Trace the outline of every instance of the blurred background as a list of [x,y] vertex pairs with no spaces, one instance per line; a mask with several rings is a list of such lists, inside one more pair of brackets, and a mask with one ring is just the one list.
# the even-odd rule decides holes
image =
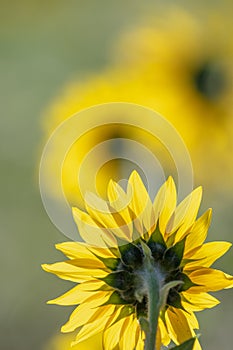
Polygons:
[[[18,1],[0,1],[1,89],[1,105],[2,109],[0,142],[1,168],[1,279],[0,298],[1,302],[0,325],[1,348],[5,350],[46,350],[68,349],[66,342],[60,346],[53,338],[69,315],[69,308],[46,305],[46,301],[70,288],[70,284],[45,273],[40,268],[41,263],[62,260],[62,255],[55,251],[54,244],[66,240],[50,221],[42,205],[38,183],[39,160],[45,143],[52,130],[62,121],[78,110],[98,103],[120,101],[139,103],[157,110],[175,125],[188,146],[193,162],[196,185],[204,184],[204,197],[201,212],[211,206],[215,210],[208,240],[232,240],[233,170],[232,153],[233,147],[232,90],[233,41],[232,6],[230,1],[206,1],[204,6],[201,1],[176,1],[176,7],[173,1],[157,2],[156,7],[153,0],[139,1],[120,0],[116,2],[102,1],[44,1]],[[232,292],[227,290],[215,295],[223,302],[217,308],[199,314],[202,347],[207,350],[231,349],[232,313]],[[232,272],[232,251],[214,265],[228,272]]]

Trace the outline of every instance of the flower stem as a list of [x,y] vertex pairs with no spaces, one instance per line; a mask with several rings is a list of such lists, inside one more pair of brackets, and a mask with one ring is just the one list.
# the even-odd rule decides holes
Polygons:
[[148,291],[148,320],[149,324],[148,331],[146,335],[145,346],[145,350],[153,350],[155,349],[156,339],[156,335],[157,331],[159,314],[160,310],[159,305],[159,300],[158,285],[154,273],[150,273],[152,274],[148,274],[148,279],[147,283]]
[[144,329],[146,337],[145,341],[145,345],[144,350],[155,350],[156,338],[157,331],[158,325],[158,321],[160,310],[160,289],[159,282],[157,274],[150,251],[146,245],[143,248],[145,258],[144,261],[144,282],[147,292],[147,296],[148,316],[147,320],[149,325]]

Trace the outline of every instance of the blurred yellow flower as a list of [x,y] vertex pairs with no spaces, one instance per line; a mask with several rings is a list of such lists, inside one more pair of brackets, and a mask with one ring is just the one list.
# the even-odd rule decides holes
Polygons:
[[[216,190],[219,186],[228,187],[233,178],[232,156],[233,152],[233,112],[231,104],[233,97],[233,61],[232,20],[225,10],[221,7],[221,13],[214,5],[210,8],[204,7],[195,13],[176,9],[166,9],[163,14],[150,14],[143,24],[123,36],[115,52],[116,62],[109,68],[82,82],[73,82],[64,89],[64,95],[59,97],[52,105],[43,120],[46,138],[58,124],[73,114],[87,107],[97,104],[109,102],[131,102],[144,105],[156,110],[172,122],[184,139],[191,153],[196,179]],[[105,130],[101,128],[79,142],[70,153],[66,160],[63,177],[65,192],[72,198],[80,196],[76,187],[71,169],[77,168],[81,161],[82,155],[77,156],[77,149],[81,149],[84,155],[94,144],[113,137],[128,137],[142,139],[145,145],[153,149],[153,140],[145,135],[140,135],[128,129],[116,130],[110,127]],[[99,183],[101,194],[106,186],[106,181],[119,171],[118,163],[110,163],[102,173]]]
[[[140,75],[144,81],[143,87],[146,104],[157,109],[172,122],[181,134],[189,148],[196,167],[195,172],[200,177],[216,185],[226,180],[229,175],[232,179],[233,169],[231,160],[233,149],[233,112],[231,104],[233,97],[233,43],[232,36],[233,30],[232,21],[227,9],[231,12],[222,2],[220,7],[201,7],[199,14],[185,12],[174,8],[154,24],[149,20],[147,24],[124,36],[120,45],[118,57],[122,58],[122,65],[133,72],[135,76]],[[215,175],[209,176],[211,169]]]
[[[157,350],[160,348],[161,343],[167,346],[171,340],[179,344],[196,335],[194,330],[200,328],[194,312],[216,306],[220,301],[207,293],[233,287],[233,276],[209,267],[230,248],[231,244],[226,242],[214,242],[204,243],[211,220],[211,209],[196,219],[202,196],[202,187],[197,188],[177,206],[177,196],[175,184],[171,177],[163,184],[153,202],[153,204],[138,173],[134,171],[130,176],[126,193],[115,181],[109,181],[108,192],[109,204],[91,193],[86,194],[86,212],[73,208],[73,215],[81,236],[87,243],[67,242],[56,245],[57,249],[61,250],[69,259],[63,262],[42,265],[43,269],[60,277],[78,283],[72,289],[48,303],[62,305],[78,305],[72,313],[69,320],[62,328],[62,332],[72,332],[79,328],[74,344],[77,344],[102,331],[104,348],[111,350],[118,344],[120,349],[137,350],[144,348],[144,335],[139,322],[141,318],[150,319],[150,299],[148,279],[157,281],[160,290],[173,281],[183,282],[171,288],[161,306],[157,332]],[[200,349],[200,343],[196,340],[194,350]],[[148,251],[150,259],[150,271],[147,263]],[[151,294],[156,294],[153,288]]]
[[52,338],[48,343],[43,350],[103,350],[102,343],[102,338],[101,334],[98,334],[87,339],[87,340],[80,343],[75,346],[71,347],[72,335],[64,334],[62,335],[57,335]]

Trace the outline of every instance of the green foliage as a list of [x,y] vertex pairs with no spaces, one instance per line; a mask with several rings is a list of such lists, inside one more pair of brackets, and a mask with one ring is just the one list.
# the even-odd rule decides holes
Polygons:
[[173,350],[192,350],[194,347],[194,345],[196,338],[192,338],[179,345],[172,348],[170,349]]
[[159,243],[166,247],[166,245],[163,237],[158,227],[158,225],[155,230],[152,234],[148,243],[151,242]]
[[128,290],[132,284],[133,280],[133,275],[126,271],[116,271],[118,272],[113,272],[106,276],[106,277],[100,279],[102,280],[107,284],[112,287],[119,290]]

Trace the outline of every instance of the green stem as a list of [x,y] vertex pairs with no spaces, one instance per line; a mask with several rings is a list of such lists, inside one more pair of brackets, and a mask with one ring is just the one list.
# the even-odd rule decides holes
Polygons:
[[155,349],[156,339],[156,335],[157,331],[159,314],[160,310],[159,305],[159,300],[158,285],[157,281],[155,277],[155,273],[148,273],[147,287],[148,289],[148,320],[149,324],[148,331],[146,335],[145,346],[145,350],[153,350]]
[[160,292],[159,283],[157,273],[153,262],[153,258],[149,249],[145,244],[143,248],[145,257],[144,264],[144,274],[143,278],[147,292],[148,317],[148,325],[144,329],[146,337],[145,341],[145,345],[144,350],[155,350],[156,338],[157,331],[158,325],[158,321],[160,310]]
[[151,251],[147,245],[141,240],[141,244],[143,251],[144,255],[143,270],[142,281],[146,290],[145,294],[147,298],[147,302],[148,312],[147,319],[143,318],[142,317],[140,321],[142,330],[144,331],[146,336],[144,350],[155,350],[159,315],[160,315],[160,311],[166,304],[167,297],[170,289],[184,282],[176,280],[169,282],[162,286],[160,285],[159,276],[160,275],[154,263],[154,260],[151,254]]

